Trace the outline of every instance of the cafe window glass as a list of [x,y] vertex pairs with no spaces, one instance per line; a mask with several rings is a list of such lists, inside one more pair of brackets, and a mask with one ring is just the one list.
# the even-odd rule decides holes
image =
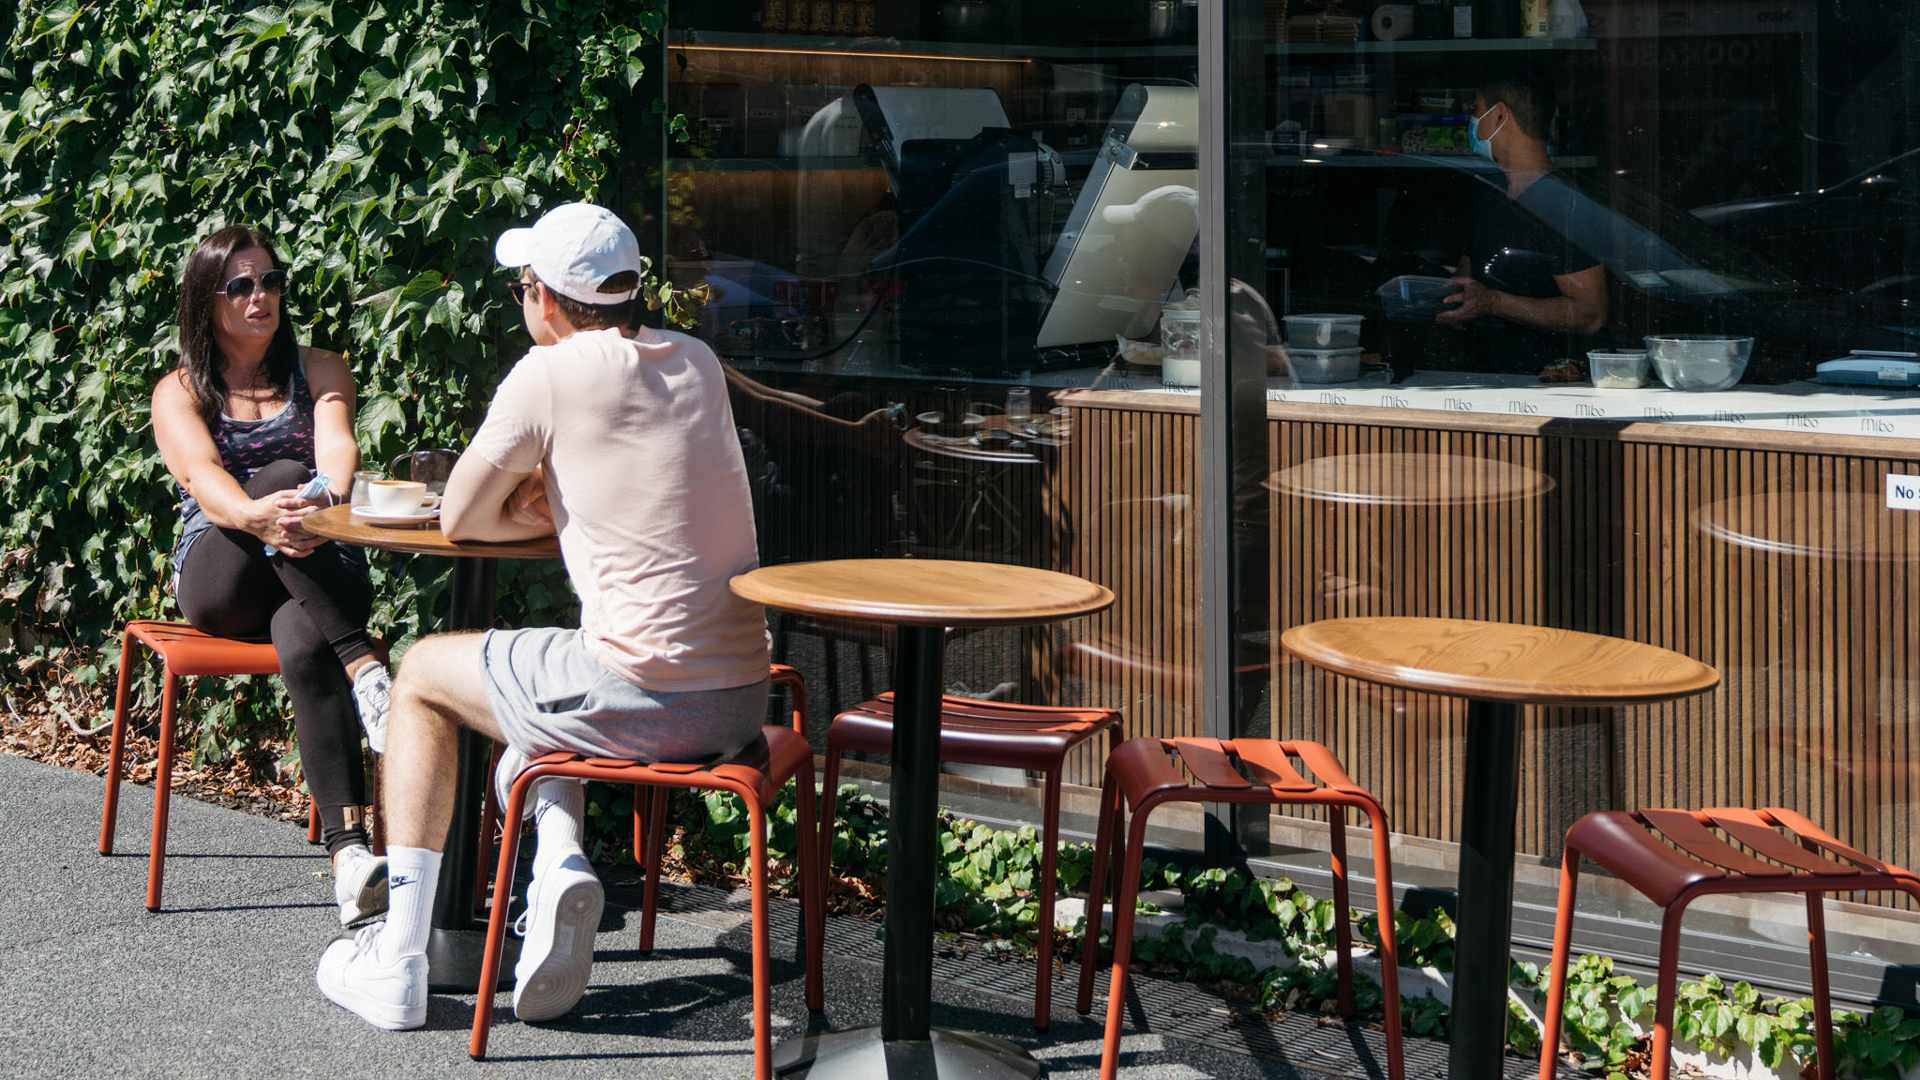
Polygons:
[[[1451,889],[1458,857],[1465,705],[1325,674],[1284,654],[1278,639],[1289,626],[1350,615],[1442,616],[1559,626],[1659,644],[1716,666],[1725,681],[1710,695],[1654,707],[1527,712],[1521,748],[1517,936],[1548,941],[1561,835],[1584,812],[1652,806],[1786,806],[1803,812],[1860,848],[1908,866],[1920,861],[1920,624],[1915,611],[1920,451],[1920,19],[1907,3],[1434,0],[1266,3],[1226,0],[1223,65],[1200,82],[1223,100],[1225,231],[1232,288],[1219,368],[1257,397],[1254,465],[1236,457],[1232,519],[1236,724],[1242,732],[1321,740],[1384,802],[1401,837],[1395,870],[1406,884]],[[1839,909],[1872,964],[1915,961],[1912,913],[1885,896],[1857,896]],[[1706,907],[1688,923],[1766,948],[1800,949],[1791,911]],[[1273,818],[1271,857],[1326,850],[1323,822]],[[1581,898],[1631,920],[1654,916],[1601,885]],[[1725,974],[1761,978],[1735,956]]]
[[[668,114],[686,117],[685,135],[668,147],[661,243],[673,282],[711,288],[692,331],[712,346],[730,372],[733,411],[748,463],[763,563],[862,556],[975,559],[1064,570],[1115,588],[1112,610],[1062,626],[954,632],[945,656],[948,691],[997,700],[1124,709],[1130,734],[1192,732],[1199,679],[1197,577],[1202,522],[1192,430],[1183,418],[1111,407],[1110,399],[1199,381],[1198,69],[1196,0],[911,0],[740,0],[674,6],[667,50]],[[775,658],[801,666],[820,717],[888,690],[887,640],[877,632],[830,621],[774,615]],[[1041,807],[1036,775],[951,765],[946,804],[983,817],[1034,822]],[[1085,828],[1105,746],[1086,746],[1067,763],[1069,828]],[[881,779],[881,766],[853,763],[852,779]]]

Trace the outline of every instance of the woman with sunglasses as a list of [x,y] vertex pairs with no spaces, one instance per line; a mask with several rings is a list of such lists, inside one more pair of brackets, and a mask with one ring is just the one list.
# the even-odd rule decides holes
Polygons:
[[[343,501],[360,455],[353,432],[354,383],[341,355],[297,344],[282,305],[289,281],[267,236],[253,228],[228,226],[207,237],[186,261],[178,309],[180,360],[152,394],[152,417],[160,453],[181,490],[182,529],[173,555],[175,596],[192,625],[218,637],[271,639],[293,707],[303,773],[318,807],[333,868],[342,925],[386,909],[386,862],[370,852],[361,810],[368,801],[360,734],[363,723],[376,752],[381,748],[391,680],[366,630],[371,598],[367,567],[359,550],[326,542],[303,529],[302,518],[316,508]],[[307,500],[300,491],[320,472],[330,479],[330,488]]]

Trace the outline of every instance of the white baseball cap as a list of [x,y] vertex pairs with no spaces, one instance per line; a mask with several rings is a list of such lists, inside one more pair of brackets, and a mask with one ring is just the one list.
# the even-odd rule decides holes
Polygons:
[[601,285],[616,274],[630,272],[643,277],[647,266],[633,233],[613,212],[596,205],[576,202],[561,205],[545,213],[532,227],[509,229],[498,238],[495,248],[496,261],[504,267],[527,267],[548,287],[576,301],[589,304],[611,304],[629,301],[638,294],[638,280],[632,288],[614,292],[601,292]]

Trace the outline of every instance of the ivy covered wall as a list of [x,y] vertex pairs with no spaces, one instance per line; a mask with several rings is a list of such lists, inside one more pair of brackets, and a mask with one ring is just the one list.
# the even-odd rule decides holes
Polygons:
[[[645,147],[621,148],[622,131],[661,140],[657,103],[639,101],[646,57],[664,21],[661,0],[312,0],[287,6],[165,0],[23,0],[0,7],[0,684],[52,696],[74,712],[97,710],[112,680],[114,626],[127,618],[172,615],[167,565],[176,530],[175,492],[154,447],[147,406],[152,386],[174,363],[178,269],[201,236],[226,223],[257,223],[276,235],[294,281],[286,305],[302,342],[345,352],[359,388],[359,441],[369,464],[416,446],[464,446],[496,381],[529,344],[490,255],[496,232],[569,198],[617,202],[619,166]],[[399,642],[436,624],[448,569],[443,561],[375,558],[376,630]],[[284,721],[277,680],[258,680],[201,696],[195,749],[218,756]],[[572,618],[558,564],[503,567],[502,616],[520,622]]]

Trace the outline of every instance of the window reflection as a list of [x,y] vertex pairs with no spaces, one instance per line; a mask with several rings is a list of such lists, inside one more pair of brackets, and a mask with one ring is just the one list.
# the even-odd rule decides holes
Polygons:
[[[1717,666],[1725,681],[1712,695],[1659,708],[1528,712],[1521,770],[1519,849],[1551,860],[1570,821],[1602,807],[1791,805],[1899,859],[1915,857],[1920,797],[1912,769],[1886,764],[1920,735],[1920,685],[1911,677],[1914,514],[1889,504],[1891,486],[1916,473],[1920,371],[1920,152],[1913,106],[1920,55],[1912,4],[1653,5],[1624,0],[1553,4],[1585,19],[1528,31],[1504,4],[1319,5],[1275,23],[1264,4],[1230,3],[1226,234],[1255,236],[1228,261],[1238,287],[1271,303],[1292,376],[1262,386],[1265,503],[1242,497],[1231,514],[1236,564],[1271,568],[1235,593],[1236,625],[1282,630],[1330,616],[1413,615],[1508,621],[1592,631],[1666,646]],[[1251,711],[1276,734],[1323,740],[1386,802],[1434,885],[1448,886],[1460,824],[1463,716],[1453,705],[1293,668],[1279,656]],[[1272,345],[1227,341],[1236,386],[1272,369]],[[1798,915],[1754,910],[1710,929],[1777,936]],[[1861,929],[1865,954],[1908,962],[1912,947],[1880,926]],[[1324,340],[1360,318],[1355,363],[1323,357]],[[1473,18],[1459,27],[1432,16],[1463,7]],[[1295,822],[1308,847],[1325,836]]]
[[[1435,614],[1547,623],[1656,641],[1736,673],[1720,696],[1643,715],[1579,714],[1531,729],[1521,848],[1549,852],[1574,815],[1600,806],[1769,796],[1830,811],[1819,816],[1910,865],[1920,792],[1906,776],[1863,798],[1820,769],[1792,775],[1776,756],[1743,761],[1737,790],[1704,768],[1756,746],[1789,713],[1798,745],[1834,745],[1844,709],[1871,704],[1875,747],[1917,738],[1909,627],[1870,637],[1918,599],[1906,566],[1875,563],[1872,607],[1833,599],[1834,562],[1781,560],[1757,586],[1738,575],[1756,554],[1693,525],[1700,507],[1782,488],[1855,492],[1881,528],[1886,474],[1918,471],[1903,440],[1920,434],[1920,316],[1920,148],[1915,139],[1911,4],[1646,5],[1633,0],[1555,2],[1545,27],[1521,26],[1517,3],[1228,3],[1233,82],[1199,70],[1197,4],[948,1],[918,5],[756,0],[681,11],[671,37],[670,110],[689,117],[690,140],[670,151],[665,249],[674,281],[715,287],[697,328],[736,371],[735,414],[754,469],[764,559],[870,554],[981,558],[1066,569],[1115,588],[1115,610],[1064,629],[972,634],[948,653],[952,690],[1126,709],[1129,734],[1204,734],[1202,631],[1210,618],[1234,619],[1234,728],[1312,735],[1334,746],[1413,838],[1444,844],[1457,829],[1451,746],[1460,718],[1440,705],[1307,677],[1277,657],[1277,630],[1334,614]],[[1200,382],[1224,369],[1254,388],[1257,462],[1236,464],[1230,506],[1208,505],[1200,484]],[[792,658],[845,703],[872,690],[877,643],[815,625],[788,636]],[[1208,529],[1231,527],[1238,606],[1226,616],[1203,609],[1199,554]],[[1202,344],[1201,251],[1231,244],[1225,339]],[[1196,124],[1204,94],[1228,94],[1227,144],[1203,146]],[[1203,231],[1207,166],[1228,176],[1225,234]],[[1837,660],[1842,630],[1884,652],[1870,669]],[[1007,414],[1012,388],[1026,389],[1027,421]],[[1097,763],[1084,760],[1068,783],[1097,783]],[[1453,493],[1484,488],[1512,494],[1460,502]],[[1689,742],[1675,731],[1738,732]]]

